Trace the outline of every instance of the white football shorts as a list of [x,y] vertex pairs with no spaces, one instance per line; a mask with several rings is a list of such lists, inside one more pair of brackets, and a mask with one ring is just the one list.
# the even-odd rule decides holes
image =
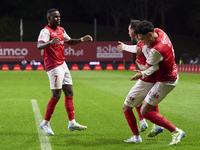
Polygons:
[[145,98],[145,101],[149,104],[155,106],[163,100],[167,95],[169,93],[174,89],[178,82],[178,77],[176,81],[174,81],[160,82],[156,82],[152,88],[150,90]]
[[65,61],[63,64],[47,72],[48,78],[49,76],[50,88],[53,89],[62,89],[62,85],[67,84],[72,85],[72,80],[71,75],[70,73],[67,65]]
[[141,105],[141,104],[144,100],[150,89],[153,87],[154,83],[146,82],[143,81],[139,79],[132,88],[129,92],[124,102],[124,104],[130,107],[137,107]]

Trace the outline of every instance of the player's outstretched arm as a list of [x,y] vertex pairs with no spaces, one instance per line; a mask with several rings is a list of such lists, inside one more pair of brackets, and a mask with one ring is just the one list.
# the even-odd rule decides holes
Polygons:
[[83,42],[89,41],[93,41],[93,38],[89,35],[87,35],[81,38],[82,43]]
[[117,50],[122,51],[124,50],[128,52],[135,53],[136,53],[136,49],[137,45],[127,45],[122,42],[118,41],[119,45],[117,46]]
[[72,39],[69,41],[67,41],[67,44],[70,45],[76,45],[82,43],[82,42],[93,41],[93,38],[89,35],[87,35],[83,37],[78,39]]
[[122,42],[118,41],[119,45],[117,45],[117,50],[121,51],[125,50],[123,48],[123,45],[126,45]]

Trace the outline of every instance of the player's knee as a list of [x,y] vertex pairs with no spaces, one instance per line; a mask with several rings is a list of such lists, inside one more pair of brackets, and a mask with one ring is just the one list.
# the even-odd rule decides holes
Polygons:
[[140,109],[140,112],[143,117],[146,113],[143,109]]
[[53,94],[53,97],[59,100],[61,96],[61,94]]
[[52,97],[53,97],[59,100],[61,96],[61,90],[52,90]]
[[125,111],[125,107],[126,107],[124,103],[122,107],[123,111]]
[[59,100],[61,96],[59,95],[53,95],[54,98]]
[[70,93],[66,96],[73,96],[73,93]]
[[124,104],[123,105],[122,107],[123,111],[127,111],[132,110],[132,108]]
[[74,95],[72,85],[63,85],[63,87],[62,88],[65,95],[66,96],[73,96]]
[[73,90],[71,92],[71,90],[67,92],[66,91],[65,96],[73,96],[74,95]]
[[145,106],[144,108],[144,103],[141,107],[140,112],[143,117],[148,111],[148,110]]
[[[141,107],[140,112],[142,116],[146,115],[149,111],[152,111],[154,107],[152,106],[150,107]],[[149,104],[149,106],[150,106],[150,105]]]

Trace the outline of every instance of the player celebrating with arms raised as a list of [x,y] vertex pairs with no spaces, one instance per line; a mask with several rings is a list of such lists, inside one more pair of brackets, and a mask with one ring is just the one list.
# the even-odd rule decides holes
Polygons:
[[47,11],[47,15],[48,25],[43,28],[40,32],[38,39],[38,43],[37,46],[38,50],[40,50],[44,49],[43,54],[45,66],[45,69],[48,75],[49,79],[52,96],[47,106],[46,113],[44,119],[40,125],[40,128],[50,135],[54,135],[54,133],[51,128],[52,127],[48,124],[52,116],[56,105],[60,98],[61,94],[61,90],[63,90],[65,97],[65,106],[68,116],[69,122],[68,129],[69,131],[78,130],[83,130],[87,128],[87,126],[85,126],[78,124],[75,120],[74,114],[73,95],[72,79],[69,70],[65,61],[64,49],[64,45],[65,41],[68,45],[74,45],[87,41],[91,41],[93,40],[91,36],[87,35],[79,39],[71,39],[64,29],[64,28],[60,27],[60,21],[61,19],[59,11],[56,9],[52,8]]

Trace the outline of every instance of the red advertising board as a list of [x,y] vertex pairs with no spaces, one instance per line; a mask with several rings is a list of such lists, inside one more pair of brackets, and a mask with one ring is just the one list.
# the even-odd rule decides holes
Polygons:
[[[123,61],[123,60],[127,61],[131,61],[132,59],[132,55],[131,53],[118,51],[117,48],[118,42],[85,42],[74,46],[70,46],[66,44],[65,45],[65,51],[66,61]],[[29,61],[33,60],[38,61],[43,61],[43,55],[42,51],[38,50],[37,49],[37,43],[35,42],[0,42],[0,61],[20,61],[24,60]],[[123,43],[130,44],[131,44],[131,42],[125,42]]]

